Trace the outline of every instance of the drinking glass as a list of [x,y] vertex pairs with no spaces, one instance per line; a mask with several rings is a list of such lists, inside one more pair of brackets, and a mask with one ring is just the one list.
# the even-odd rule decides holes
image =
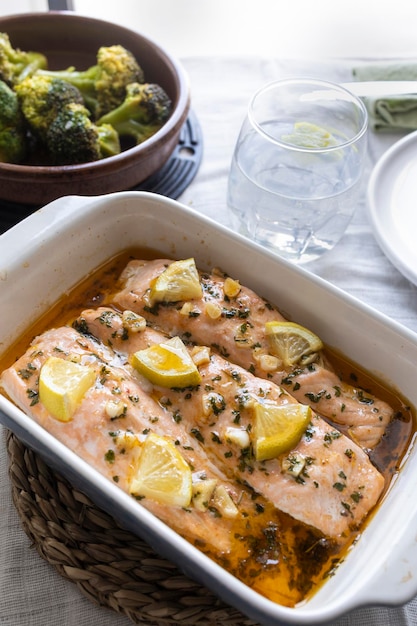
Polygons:
[[366,151],[368,118],[366,108],[360,99],[341,86],[327,81],[312,79],[295,78],[273,82],[263,87],[252,98],[235,147],[229,175],[227,199],[234,223],[240,232],[295,263],[304,263],[316,259],[335,246],[344,233],[354,213],[358,200]]

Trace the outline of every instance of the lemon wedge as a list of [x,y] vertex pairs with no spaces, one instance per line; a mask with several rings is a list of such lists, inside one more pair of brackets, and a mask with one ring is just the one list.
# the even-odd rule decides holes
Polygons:
[[196,385],[200,383],[201,377],[197,367],[187,350],[182,340],[178,337],[174,337],[166,341],[136,352],[132,357],[132,365],[153,384],[169,388],[183,388]]
[[184,507],[189,507],[192,496],[192,473],[190,467],[173,443],[165,437],[152,433],[145,440],[138,462],[137,470],[130,484],[130,492],[136,496],[148,497],[162,504]]
[[175,302],[185,300],[197,299],[202,297],[202,290],[197,269],[193,257],[188,259],[175,261],[170,264],[156,279],[151,286],[149,298],[152,305],[158,302]]
[[313,149],[320,149],[338,145],[336,138],[326,129],[315,124],[307,122],[298,122],[294,124],[293,133],[282,136],[282,140],[293,145]]
[[265,323],[265,330],[268,341],[271,354],[278,357],[282,360],[285,367],[292,367],[308,356],[319,351],[323,348],[323,344],[320,338],[310,330],[296,323],[285,321],[273,321]]
[[256,403],[254,406],[254,427],[251,434],[255,457],[258,462],[275,458],[281,454],[292,449],[298,444],[310,421],[312,412],[309,406],[301,404],[277,405],[267,405]]
[[46,360],[41,369],[39,380],[39,399],[49,413],[58,420],[65,422],[70,420],[86,392],[94,383],[96,379],[96,373],[92,368],[60,358],[51,356]]

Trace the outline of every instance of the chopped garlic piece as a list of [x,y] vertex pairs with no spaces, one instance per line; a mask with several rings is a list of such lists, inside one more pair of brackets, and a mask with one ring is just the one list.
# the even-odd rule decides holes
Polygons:
[[259,368],[266,372],[272,372],[278,370],[282,365],[282,360],[276,356],[265,352],[263,348],[259,347],[255,347],[252,352],[253,358],[256,362]]
[[239,398],[239,404],[242,408],[247,409],[251,409],[257,404],[258,400],[258,398],[249,394],[242,394]]
[[144,317],[137,314],[131,311],[127,310],[122,313],[122,321],[123,327],[133,332],[142,332],[146,327],[146,321]]
[[144,293],[142,297],[144,304],[150,307],[152,306],[151,295],[151,290],[149,287]]
[[213,506],[225,517],[231,519],[235,518],[238,514],[238,509],[232,499],[230,495],[224,486],[225,485],[218,485],[215,489],[214,494],[212,500]]
[[251,347],[253,345],[254,341],[251,335],[251,324],[244,322],[236,328],[236,332],[234,338],[235,346],[238,348],[246,349]]
[[205,312],[207,316],[211,319],[215,320],[220,318],[222,313],[222,308],[218,303],[209,301],[205,305]]
[[217,413],[221,411],[225,408],[225,400],[223,396],[215,392],[211,392],[202,396],[202,410],[203,414],[207,417],[213,413]]
[[260,369],[266,372],[273,372],[278,370],[280,364],[280,360],[275,356],[267,354],[261,354],[258,360]]
[[210,361],[210,348],[206,346],[195,346],[191,351],[191,357],[193,361],[197,366],[209,363]]
[[229,277],[227,277],[224,282],[224,288],[223,286],[224,294],[228,297],[233,298],[237,296],[240,292],[241,288],[240,284],[238,280],[235,280]]
[[144,437],[141,438],[138,434],[128,431],[118,431],[114,438],[115,443],[120,447],[127,448],[133,448],[141,445],[143,441]]
[[306,460],[301,454],[297,453],[293,453],[288,457],[284,458],[282,462],[282,469],[289,474],[295,477],[299,476],[303,470],[306,464]]
[[241,428],[231,427],[226,428],[225,436],[227,441],[238,446],[242,449],[248,448],[250,444],[250,440],[249,435],[247,431]]
[[106,405],[105,410],[108,417],[112,419],[120,417],[126,413],[127,406],[124,402],[120,401],[116,402],[117,401],[109,401]]
[[87,366],[91,364],[95,365],[96,363],[97,365],[97,357],[93,354],[92,354],[84,355],[72,355],[70,359],[73,362],[78,362],[82,364]]
[[184,303],[179,312],[181,315],[185,316],[189,316],[193,308],[193,303],[188,301]]
[[200,480],[193,482],[192,489],[192,501],[195,508],[200,511],[205,511],[209,505],[218,481],[215,479],[208,479],[206,480]]

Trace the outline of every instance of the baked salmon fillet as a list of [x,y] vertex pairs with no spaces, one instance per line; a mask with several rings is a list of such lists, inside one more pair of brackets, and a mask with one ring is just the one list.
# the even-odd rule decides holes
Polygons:
[[[185,403],[189,409],[181,420],[160,390],[154,389],[129,365],[126,348],[130,349],[127,334],[150,341],[160,337],[131,332],[132,325],[123,326],[123,318],[106,309],[89,311],[74,324],[83,331],[67,326],[51,329],[36,337],[23,356],[1,374],[0,387],[7,396],[29,416],[98,471],[134,497],[132,487],[143,452],[142,448],[151,436],[159,436],[172,442],[192,471],[193,495],[188,507],[162,503],[150,496],[140,497],[140,504],[205,553],[257,591],[286,606],[292,606],[304,599],[311,589],[322,580],[337,563],[340,545],[311,526],[304,525],[280,511],[265,497],[242,480],[237,480],[231,468],[235,458],[226,464],[219,462],[219,456],[206,449],[191,427],[193,408],[197,408],[200,398],[176,396],[171,389],[172,401]],[[39,379],[42,369],[52,356],[90,368],[94,373],[94,382],[84,395],[71,418],[65,422],[52,416],[40,399]],[[350,491],[356,486],[355,472],[360,471],[360,481],[369,481],[370,486],[357,485],[361,493],[360,508],[347,511],[338,530],[358,522],[377,498],[376,474],[362,466],[362,461],[353,454],[350,459],[353,470],[346,468]],[[299,507],[298,498],[302,498],[302,508],[309,509],[307,490],[302,491],[300,483],[293,491],[294,512]],[[298,485],[293,479],[282,480],[279,473],[276,492],[287,484]],[[269,477],[262,471],[263,481],[274,483],[276,476]],[[234,450],[222,443],[224,453]],[[103,332],[103,341],[98,340],[99,330]],[[321,504],[326,507],[326,497]],[[340,516],[340,507],[335,516]]]
[[[310,422],[296,447],[272,459],[257,462],[251,453],[249,435],[253,425],[254,404],[265,406],[299,405],[297,400],[271,380],[259,378],[213,351],[209,351],[209,356],[201,359],[198,368],[202,380],[198,385],[181,389],[155,385],[131,368],[138,385],[170,413],[173,421],[180,423],[223,475],[247,485],[285,513],[343,544],[356,531],[377,502],[384,488],[384,478],[373,465],[364,450],[312,411]],[[133,354],[166,340],[166,334],[144,325],[139,332],[131,332],[130,312],[120,313],[110,308],[102,307],[84,311],[74,323],[76,328],[111,348],[128,369]],[[188,347],[190,354],[199,354],[200,347]]]
[[[193,468],[196,475],[223,485],[235,502],[241,502],[240,511],[236,506],[235,517],[220,516],[218,520],[207,508],[201,511],[195,506],[186,511],[181,507],[165,506],[150,498],[141,499],[143,505],[187,539],[209,545],[209,549],[227,553],[230,549],[230,534],[236,517],[248,512],[247,507],[251,497],[245,497],[246,489],[230,482],[209,460],[201,447],[197,446],[182,424],[176,423],[167,412],[146,393],[126,373],[114,352],[69,327],[51,329],[35,339],[28,351],[11,367],[3,372],[0,379],[1,386],[13,402],[49,432],[109,479],[128,492],[135,472],[141,442],[150,431],[176,442],[186,462]],[[41,367],[49,356],[56,356],[87,365],[96,372],[96,382],[86,393],[71,420],[63,422],[52,417],[38,398],[38,378]]]
[[188,300],[153,302],[151,298],[152,288],[158,278],[174,261],[167,259],[149,260],[131,260],[120,276],[119,289],[111,298],[116,307],[133,311],[145,317],[151,325],[173,336],[178,335],[186,342],[207,345],[230,361],[259,376],[272,381],[284,388],[301,403],[309,404],[317,413],[343,428],[350,437],[363,448],[370,450],[379,443],[393,417],[393,409],[385,402],[341,380],[325,357],[322,350],[311,356],[308,363],[299,363],[289,368],[276,360],[271,368],[270,347],[265,330],[265,323],[285,320],[276,306],[264,300],[251,290],[234,281],[238,287],[231,296],[226,286],[229,277],[219,271],[211,273],[199,272],[201,295]]

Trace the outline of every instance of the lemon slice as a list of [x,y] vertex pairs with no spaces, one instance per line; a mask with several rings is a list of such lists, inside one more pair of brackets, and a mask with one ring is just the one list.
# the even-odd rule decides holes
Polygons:
[[136,496],[148,497],[162,504],[184,507],[189,507],[192,496],[192,473],[190,467],[172,442],[165,437],[150,433],[146,439],[138,462],[137,470],[130,484],[130,492]]
[[178,337],[174,337],[159,344],[155,344],[148,348],[134,353],[132,357],[132,365],[143,375],[154,384],[170,388],[183,388],[196,385],[200,383],[201,377],[197,367],[187,350],[182,340]]
[[202,290],[197,269],[193,258],[182,260],[174,261],[156,278],[151,287],[149,296],[151,304],[159,302],[175,302],[185,300],[197,299],[202,297]]
[[282,140],[293,145],[313,149],[320,149],[338,145],[336,138],[327,130],[324,128],[308,122],[298,122],[294,124],[293,133],[282,136]]
[[265,330],[268,341],[271,354],[277,356],[282,360],[285,367],[292,367],[308,356],[319,351],[323,348],[323,344],[320,338],[308,329],[296,323],[285,321],[273,321],[265,323]]
[[257,402],[254,406],[254,427],[251,432],[254,453],[257,461],[262,461],[274,458],[285,452],[291,450],[298,444],[310,421],[312,412],[309,406],[301,404],[277,405],[264,405]]
[[51,356],[47,359],[41,369],[39,380],[39,399],[49,413],[58,420],[65,422],[70,420],[86,392],[94,383],[96,379],[96,373],[92,368],[60,358]]

